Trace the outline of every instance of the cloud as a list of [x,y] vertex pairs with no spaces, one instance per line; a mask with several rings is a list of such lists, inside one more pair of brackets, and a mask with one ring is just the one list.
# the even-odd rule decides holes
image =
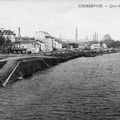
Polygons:
[[[8,0],[4,1],[2,0],[0,5],[0,23],[1,27],[5,27],[7,29],[9,26],[17,32],[17,28],[21,26],[21,31],[23,35],[30,35],[34,36],[35,32],[35,31],[40,30],[48,31],[49,32],[53,35],[58,37],[61,33],[63,37],[71,38],[75,38],[75,30],[76,26],[78,26],[79,32],[79,38],[83,38],[87,35],[92,38],[92,36],[95,31],[99,32],[99,36],[102,37],[104,34],[109,33],[117,39],[120,39],[119,34],[120,28],[117,26],[120,26],[120,18],[119,14],[120,8],[115,8],[111,9],[107,8],[97,9],[84,8],[82,9],[78,8],[78,3],[79,5],[80,1],[74,0],[69,0],[71,1],[65,0],[66,1],[50,0],[44,0],[46,1],[40,0],[33,0],[27,1],[29,0],[21,1],[12,0],[8,1]],[[90,3],[94,3],[94,0],[93,2]]]

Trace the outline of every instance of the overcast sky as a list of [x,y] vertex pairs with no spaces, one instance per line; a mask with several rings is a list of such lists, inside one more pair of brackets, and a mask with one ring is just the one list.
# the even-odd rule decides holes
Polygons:
[[59,37],[61,33],[63,38],[68,38],[75,39],[75,30],[77,25],[78,27],[79,38],[81,39],[85,38],[86,34],[90,38],[92,38],[94,32],[98,32],[99,34],[99,39],[101,39],[104,34],[108,34],[108,33],[115,39],[119,39],[120,41],[120,8],[108,8],[110,7],[104,8],[79,8],[78,5],[80,4],[84,4],[91,3],[89,4],[99,3],[105,5],[115,4],[119,5],[120,4],[119,0],[108,2],[104,0],[100,2],[93,0],[88,0],[88,2],[84,0],[0,0],[0,27],[13,30],[18,34],[17,30],[19,26],[20,27],[22,36],[34,36],[36,31],[45,31],[56,37]]

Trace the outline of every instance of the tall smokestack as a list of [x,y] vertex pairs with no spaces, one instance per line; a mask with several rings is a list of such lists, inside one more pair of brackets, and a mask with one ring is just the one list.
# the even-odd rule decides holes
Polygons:
[[99,40],[98,37],[98,32],[97,35],[97,42]]
[[60,40],[62,40],[62,35],[60,33]]
[[86,36],[86,41],[88,41],[88,36]]
[[20,31],[20,26],[18,29],[18,38],[20,39],[21,38]]
[[96,35],[97,35],[95,31],[95,40],[96,42],[97,40],[97,36]]
[[93,42],[95,39],[95,35],[93,33]]
[[76,42],[78,42],[78,27],[76,27]]

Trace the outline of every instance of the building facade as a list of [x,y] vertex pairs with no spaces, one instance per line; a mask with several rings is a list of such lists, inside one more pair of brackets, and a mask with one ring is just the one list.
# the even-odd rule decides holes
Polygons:
[[35,40],[40,42],[41,46],[41,50],[47,52],[53,51],[55,49],[62,49],[62,42],[54,37],[53,37],[47,32],[41,31],[37,31],[39,32],[36,32],[35,36]]
[[1,29],[0,31],[0,35],[4,37],[6,41],[7,40],[10,40],[11,42],[15,42],[15,38],[16,34],[15,35],[14,31]]
[[94,50],[95,49],[107,49],[107,45],[104,43],[93,43],[95,44],[91,44],[90,49]]
[[40,44],[38,42],[34,41],[15,41],[17,42],[13,42],[12,49],[26,49],[27,52],[34,53],[39,53],[40,49]]
[[41,46],[41,51],[48,52],[53,51],[53,37],[50,36],[48,32],[41,31],[37,31],[39,32],[36,32],[35,37],[35,39],[37,42],[38,40]]
[[54,39],[53,44],[54,49],[61,50],[62,48],[62,41],[57,39]]

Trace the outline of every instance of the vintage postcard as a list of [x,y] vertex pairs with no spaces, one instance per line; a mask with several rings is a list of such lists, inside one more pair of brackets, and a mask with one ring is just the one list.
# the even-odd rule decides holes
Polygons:
[[0,0],[0,119],[3,120],[120,120],[120,14],[120,0],[44,0]]

